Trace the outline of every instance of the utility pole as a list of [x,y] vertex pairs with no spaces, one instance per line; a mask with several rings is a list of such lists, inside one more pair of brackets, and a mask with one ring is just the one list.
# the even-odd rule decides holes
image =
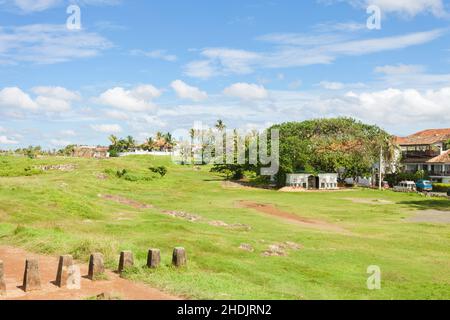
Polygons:
[[380,154],[379,171],[379,190],[382,190],[382,170],[383,154],[383,148],[384,147],[380,146]]

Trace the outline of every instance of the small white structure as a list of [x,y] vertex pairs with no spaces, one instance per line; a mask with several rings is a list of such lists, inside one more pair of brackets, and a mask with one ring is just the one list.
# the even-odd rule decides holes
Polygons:
[[310,173],[297,173],[295,174],[287,174],[286,181],[287,186],[295,187],[307,189],[332,190],[338,188],[338,173],[323,173],[315,175]]
[[401,181],[398,186],[394,186],[394,191],[399,192],[416,192],[416,185],[414,181]]
[[121,157],[136,155],[143,155],[162,156],[172,156],[173,154],[172,152],[164,151],[152,151],[138,150],[134,150],[136,151],[128,152],[123,152],[118,154],[120,158]]

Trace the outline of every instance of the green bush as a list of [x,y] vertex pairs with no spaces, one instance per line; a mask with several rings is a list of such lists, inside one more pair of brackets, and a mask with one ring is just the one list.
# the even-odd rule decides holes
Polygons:
[[112,148],[112,150],[110,147],[109,152],[109,156],[113,158],[118,157],[119,157],[119,151],[116,149]]
[[449,189],[450,191],[450,184],[438,183],[433,183],[433,191],[436,192],[442,192],[446,193]]
[[131,172],[126,169],[112,170],[114,169],[105,169],[104,172],[110,176],[132,182],[143,181],[151,181],[155,179],[156,177],[155,175],[151,175],[143,173],[141,173]]
[[149,170],[160,175],[162,177],[164,177],[167,173],[167,168],[164,166],[160,166],[158,167],[150,167]]
[[427,174],[423,171],[421,170],[414,173],[406,173],[402,172],[393,174],[389,174],[384,177],[384,180],[388,182],[391,187],[398,185],[401,181],[413,181],[415,182],[421,179],[423,179],[428,180],[429,178]]

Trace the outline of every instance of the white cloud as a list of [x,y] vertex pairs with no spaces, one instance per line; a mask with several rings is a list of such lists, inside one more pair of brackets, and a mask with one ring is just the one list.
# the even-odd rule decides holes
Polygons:
[[149,101],[160,96],[162,92],[151,85],[142,85],[129,90],[127,90],[121,87],[112,88],[102,93],[97,100],[101,104],[110,106],[117,109],[134,112],[147,111],[151,110],[155,108],[154,104]]
[[150,51],[136,50],[132,50],[131,53],[133,55],[143,56],[154,59],[158,59],[170,62],[174,62],[178,59],[176,55],[172,54],[170,54],[165,50],[156,50]]
[[8,5],[13,6],[20,10],[21,12],[26,13],[40,12],[57,7],[58,6],[72,2],[76,4],[83,5],[115,5],[119,4],[122,0],[78,0],[74,1],[56,0],[0,0],[0,5]]
[[60,131],[60,134],[64,136],[75,136],[77,135],[75,131],[73,130],[67,129],[69,130],[64,130]]
[[65,100],[67,101],[80,100],[80,94],[62,87],[57,86],[53,87],[49,86],[38,86],[40,87],[36,87],[32,88],[32,90],[35,94],[39,95],[56,99]]
[[129,115],[128,113],[116,110],[107,110],[105,113],[106,116],[113,119],[122,120],[127,120],[129,119]]
[[218,62],[222,66],[224,74],[225,73],[247,74],[252,72],[251,62],[257,59],[260,59],[260,55],[258,53],[242,50],[231,49],[225,48],[209,48],[202,51],[202,55],[211,60]]
[[344,88],[344,84],[340,82],[333,82],[325,81],[321,81],[319,84],[319,86],[323,87],[324,89],[331,90],[339,90],[343,88]]
[[259,68],[288,68],[331,63],[341,56],[357,56],[371,54],[386,51],[403,49],[412,46],[428,43],[444,35],[446,31],[441,29],[380,38],[350,40],[348,34],[314,34],[310,35],[287,33],[283,34],[268,34],[257,39],[274,45],[273,51],[256,52],[225,48],[210,48],[202,50],[200,54],[207,59],[191,62],[185,66],[185,74],[189,76],[206,79],[218,75],[241,74],[248,74]]
[[112,47],[111,42],[96,33],[84,31],[86,30],[72,31],[68,30],[64,25],[37,24],[33,25],[26,25],[15,27],[0,27],[0,51],[3,63],[13,64],[24,62],[28,62],[42,64],[51,64],[64,62],[76,59],[87,58],[97,56],[103,51]]
[[[411,130],[411,124],[434,127],[445,126],[450,122],[450,115],[447,104],[450,98],[450,87],[444,87],[440,89],[431,90],[401,89],[392,88],[381,90],[357,92],[351,91],[346,93],[329,95],[321,95],[281,91],[271,91],[271,97],[273,101],[271,113],[274,122],[285,121],[293,118],[298,119],[304,119],[322,117],[348,116],[357,118],[367,123],[371,123],[390,128],[394,133],[403,130]],[[282,115],[289,115],[288,118]]]
[[8,137],[4,136],[0,136],[0,144],[18,144],[19,142],[15,140],[9,139]]
[[384,87],[389,86],[393,87],[410,88],[432,89],[438,87],[446,86],[450,81],[450,74],[431,74],[426,72],[426,67],[421,65],[414,65],[398,64],[396,65],[391,65],[379,66],[374,69],[374,72],[380,74],[380,80]]
[[187,64],[184,68],[184,72],[187,76],[204,79],[208,79],[216,74],[216,71],[211,62],[207,60],[201,60],[197,61],[193,61]]
[[339,90],[353,88],[362,88],[366,86],[365,84],[361,83],[348,83],[336,82],[324,81],[319,82],[317,85],[327,90]]
[[436,90],[419,91],[414,89],[407,89],[403,90],[395,89],[388,89],[379,91],[358,93],[349,92],[346,96],[350,103],[348,108],[351,109],[349,113],[353,112],[363,118],[372,121],[378,121],[382,123],[394,123],[398,121],[406,121],[410,123],[432,122],[439,118],[439,120],[450,121],[450,115],[446,103],[450,98],[450,87],[446,87]]
[[437,17],[443,17],[447,15],[444,4],[443,0],[394,0],[396,1],[388,0],[345,0],[353,5],[356,5],[365,8],[371,5],[375,5],[380,7],[381,11],[385,13],[394,13],[399,14],[403,16],[409,17],[413,17],[419,14],[426,13],[430,13]]
[[51,98],[53,97],[38,96],[36,99],[36,103],[43,109],[49,112],[65,112],[70,110],[71,106],[69,102],[61,99]]
[[141,85],[136,87],[131,90],[131,95],[139,99],[148,100],[149,100],[160,97],[162,93],[161,90],[158,89],[151,85]]
[[378,66],[373,70],[377,73],[381,73],[387,75],[411,74],[419,73],[424,71],[426,67],[419,65],[411,65],[399,64],[397,65],[392,65]]
[[56,147],[64,147],[69,145],[73,143],[71,142],[66,140],[56,139],[51,139],[50,141],[51,145],[55,146]]
[[108,134],[118,133],[122,132],[122,129],[120,125],[116,124],[101,124],[97,125],[91,125],[91,128],[95,131],[103,133],[110,133]]
[[266,89],[261,85],[245,83],[236,83],[224,89],[223,93],[228,96],[233,97],[237,97],[243,100],[256,100],[267,99],[269,95]]
[[32,89],[33,93],[40,94],[34,99],[27,93],[17,87],[8,87],[0,90],[0,109],[17,114],[21,111],[30,111],[36,113],[40,111],[53,112],[66,112],[70,110],[72,101],[81,99],[79,94],[62,87],[36,87]]
[[191,86],[180,80],[176,80],[171,83],[171,86],[176,93],[179,98],[192,100],[193,101],[200,101],[204,100],[208,98],[208,96],[206,92],[200,90],[199,88]]
[[38,96],[35,101],[39,105],[41,109],[51,112],[65,112],[71,110],[71,105],[72,101],[80,100],[81,98],[79,94],[62,87],[50,87],[40,86],[32,89],[33,93],[38,94]]
[[13,0],[14,5],[18,8],[24,12],[35,12],[44,11],[48,9],[56,6],[60,4],[62,0]]
[[38,104],[30,98],[30,96],[17,87],[8,87],[0,90],[0,109],[16,109],[29,110],[34,111],[38,109]]

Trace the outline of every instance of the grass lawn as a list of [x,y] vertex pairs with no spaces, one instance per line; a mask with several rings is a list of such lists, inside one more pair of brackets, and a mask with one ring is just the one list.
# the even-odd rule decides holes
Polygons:
[[[221,178],[204,168],[198,171],[191,167],[173,165],[168,158],[141,156],[101,160],[66,158],[43,158],[32,160],[25,158],[0,157],[0,243],[20,246],[32,251],[57,255],[73,254],[75,258],[86,261],[92,251],[104,252],[109,268],[117,268],[119,250],[133,250],[138,265],[126,277],[148,283],[165,291],[190,298],[211,299],[450,299],[450,224],[419,223],[407,221],[418,210],[431,209],[450,212],[450,201],[445,199],[432,199],[413,194],[403,194],[386,191],[363,190],[319,193],[284,193],[276,191],[225,186]],[[293,213],[302,218],[321,221],[341,228],[347,232],[310,228],[239,205],[240,200],[273,205],[283,211]],[[177,271],[170,266],[172,249],[176,246],[185,246],[188,254],[188,267]],[[382,290],[367,290],[367,268],[370,264],[382,268]],[[144,269],[147,251],[151,247],[162,249],[162,267],[156,270]],[[270,245],[291,242],[302,246],[299,250],[287,248],[284,256],[263,256]],[[46,164],[75,164],[77,169],[65,172],[56,170],[40,173],[32,167]],[[106,169],[113,171],[125,169],[135,178],[149,178],[132,181],[105,174]],[[202,218],[196,222],[168,215],[164,211],[184,212]],[[168,166],[168,174],[162,178],[156,177],[147,168],[160,165]],[[118,196],[135,201],[127,204],[105,198],[100,195]],[[241,224],[252,228],[211,225],[212,221],[220,221],[230,225]],[[255,250],[249,251],[239,248],[241,244],[249,244]],[[136,203],[152,205],[153,209],[139,207]],[[370,199],[386,200],[376,203]]]

